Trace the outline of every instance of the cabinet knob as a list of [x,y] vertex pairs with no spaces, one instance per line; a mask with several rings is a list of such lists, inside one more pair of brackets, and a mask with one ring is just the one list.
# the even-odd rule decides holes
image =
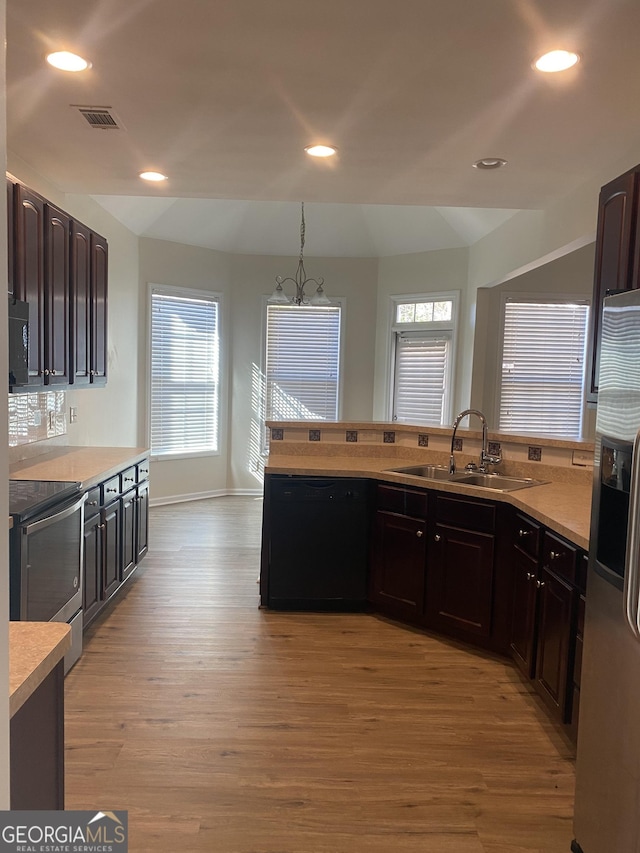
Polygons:
[[95,375],[95,370],[91,369],[93,370],[90,370],[90,375],[93,376]]
[[87,504],[89,506],[96,506],[98,505],[98,501],[94,500],[90,501],[88,501]]
[[117,493],[117,489],[115,488],[107,488],[106,491],[108,493]]
[[416,533],[417,538],[422,538],[423,536],[423,531],[419,530]]
[[531,535],[532,531],[528,530],[519,529],[518,534],[519,537],[522,538],[526,536]]
[[49,375],[50,371],[47,369],[44,370],[44,375],[47,376]]
[[53,369],[50,371],[51,375],[56,375],[56,371]]
[[556,552],[552,550],[549,555],[550,560],[553,560],[559,557],[560,555]]
[[134,478],[132,477],[125,477],[124,480],[126,482],[133,482],[134,480]]
[[535,576],[533,573],[529,572],[527,572],[527,580],[529,581],[535,578]]
[[536,583],[536,588],[540,589],[541,588],[545,586],[545,582],[543,581],[537,580]]
[[437,542],[441,541],[441,536],[438,534],[436,534],[434,538],[435,541]]

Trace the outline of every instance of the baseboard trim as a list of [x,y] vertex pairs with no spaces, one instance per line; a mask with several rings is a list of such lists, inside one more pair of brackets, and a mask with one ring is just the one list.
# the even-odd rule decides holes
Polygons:
[[226,496],[243,496],[262,497],[262,490],[252,489],[235,489],[229,490],[225,489],[206,492],[178,495],[150,498],[149,505],[151,507],[175,504],[184,502],[188,502]]

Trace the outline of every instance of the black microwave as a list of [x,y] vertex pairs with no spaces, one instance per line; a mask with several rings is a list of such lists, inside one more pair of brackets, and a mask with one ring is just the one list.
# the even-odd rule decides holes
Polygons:
[[8,301],[8,372],[10,389],[27,385],[29,380],[28,371],[29,341],[29,303],[14,299],[10,294]]

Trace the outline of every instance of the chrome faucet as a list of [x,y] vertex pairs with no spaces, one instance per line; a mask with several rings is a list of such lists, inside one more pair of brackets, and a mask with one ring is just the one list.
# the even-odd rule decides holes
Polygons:
[[[453,426],[449,467],[449,473],[454,474],[456,469],[454,459],[454,443],[457,429],[462,419],[468,415],[476,415],[480,420],[482,424],[482,446],[480,456],[480,463],[479,470],[485,473],[487,465],[495,464],[499,464],[502,460],[501,456],[490,455],[487,450],[488,430],[486,419],[484,415],[481,411],[474,409],[467,409],[459,413],[455,419]],[[475,470],[475,463],[470,464]]]

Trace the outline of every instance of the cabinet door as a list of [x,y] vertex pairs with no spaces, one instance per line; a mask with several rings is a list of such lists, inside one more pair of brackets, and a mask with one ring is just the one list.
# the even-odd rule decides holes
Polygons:
[[123,555],[122,562],[122,581],[135,569],[137,549],[136,544],[136,505],[137,499],[135,489],[125,494],[122,499],[122,551]]
[[138,486],[137,492],[136,509],[136,563],[139,563],[148,551],[149,508],[149,487],[148,483],[143,483]]
[[535,634],[537,562],[516,548],[513,548],[513,593],[510,647],[514,661],[528,678],[534,678],[535,652]]
[[426,521],[379,510],[376,514],[370,595],[371,599],[387,614],[414,621],[419,620],[424,612],[425,573],[426,563]]
[[85,520],[84,529],[84,546],[83,565],[84,569],[83,582],[83,599],[84,621],[85,627],[93,619],[100,609],[102,598],[102,554],[101,515],[97,514]]
[[44,331],[45,315],[44,260],[44,201],[39,195],[16,183],[15,196],[16,250],[15,261],[16,288],[15,297],[29,303],[29,385],[44,385],[45,351],[45,335]]
[[71,382],[76,385],[88,384],[90,380],[90,339],[91,335],[90,286],[90,265],[91,257],[89,229],[73,220],[71,226],[71,269],[70,274],[71,304],[72,348]]
[[69,361],[70,353],[69,330],[70,321],[69,262],[70,217],[47,202],[45,209],[45,385],[69,384]]
[[92,384],[105,385],[107,377],[107,293],[108,271],[108,249],[106,239],[92,232],[90,240],[91,256],[91,340],[90,345],[91,359],[90,376]]
[[602,188],[599,198],[593,294],[587,355],[588,375],[587,399],[591,402],[597,402],[602,302],[608,291],[625,290],[638,286],[634,257],[640,250],[638,242],[640,222],[637,217],[639,172],[631,171],[620,176]]
[[437,523],[435,527],[430,547],[427,582],[427,613],[429,625],[446,633],[457,635],[466,634],[487,638],[491,636],[492,617],[494,560],[494,535],[460,529]]
[[103,566],[103,596],[106,600],[117,589],[121,581],[122,549],[121,531],[120,527],[121,507],[119,499],[104,509],[102,514],[103,534],[103,555],[104,559]]
[[570,670],[570,661],[573,657],[572,645],[575,601],[575,592],[571,585],[552,574],[543,568],[540,576],[538,629],[535,674],[535,686],[540,695],[555,712],[560,722],[568,722],[570,718],[569,686]]

